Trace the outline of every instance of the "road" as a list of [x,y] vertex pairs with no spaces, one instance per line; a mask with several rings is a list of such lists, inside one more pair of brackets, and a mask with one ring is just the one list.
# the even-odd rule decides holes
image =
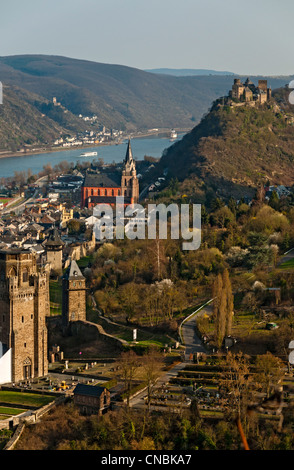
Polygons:
[[285,253],[284,254],[281,258],[277,264],[277,266],[278,266],[284,263],[293,259],[294,255],[294,248],[291,249]]
[[[35,184],[37,185],[36,189],[33,195],[28,199],[22,200],[24,199],[20,197],[15,200],[2,211],[1,214],[3,214],[10,213],[12,210],[17,216],[24,209],[27,204],[32,203],[39,197],[39,193],[42,187],[42,186],[46,184],[48,179],[47,176],[45,176],[38,179]],[[21,204],[16,204],[17,200],[23,201],[19,203]]]
[[205,314],[211,315],[212,311],[212,304],[208,304],[194,315],[183,323],[182,328],[182,335],[185,346],[185,360],[189,360],[190,355],[197,352],[201,352],[206,353],[207,351],[204,346],[201,339],[197,336],[196,327],[196,318]]
[[[177,364],[171,369],[167,372],[160,376],[156,383],[156,388],[160,388],[163,385],[168,384],[170,379],[177,376],[178,372],[179,371],[183,369],[187,364],[186,362],[182,362]],[[145,400],[147,396],[147,390],[144,390],[134,397],[133,396],[130,400],[130,407],[135,408],[139,408],[146,407]]]
[[[205,314],[211,315],[213,308],[209,300],[204,306],[199,308],[184,321],[181,326],[181,334],[185,347],[185,357],[184,362],[178,363],[167,372],[160,376],[156,383],[156,388],[158,388],[165,384],[168,384],[172,377],[176,377],[179,371],[185,368],[185,367],[190,361],[190,354],[193,354],[197,352],[207,352],[201,340],[196,333],[196,317]],[[147,390],[144,390],[136,396],[130,399],[130,407],[137,408],[145,407],[145,399],[147,396]]]

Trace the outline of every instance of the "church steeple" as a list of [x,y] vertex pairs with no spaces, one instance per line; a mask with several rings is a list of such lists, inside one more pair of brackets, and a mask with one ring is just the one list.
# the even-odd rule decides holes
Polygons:
[[130,138],[129,138],[126,154],[124,161],[124,169],[126,173],[127,174],[131,174],[132,171],[135,171],[135,163],[133,157]]
[[136,167],[132,152],[130,139],[129,139],[125,158],[123,163],[124,163],[122,174],[121,186],[122,194],[125,197],[130,198],[130,203],[137,203],[139,198],[139,183],[136,174]]

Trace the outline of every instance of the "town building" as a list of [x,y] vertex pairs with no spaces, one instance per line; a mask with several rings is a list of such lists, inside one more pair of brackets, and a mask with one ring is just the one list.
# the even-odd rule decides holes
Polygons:
[[62,312],[63,322],[64,326],[68,326],[69,322],[78,321],[86,321],[86,289],[85,278],[82,274],[75,260],[72,260],[69,267],[63,277],[62,282]]
[[121,172],[117,170],[107,170],[94,173],[86,173],[81,192],[81,207],[93,208],[98,204],[109,204],[114,206],[116,202],[116,197],[120,196],[124,196],[124,204],[128,205],[137,203],[139,199],[139,183],[136,172],[136,167],[132,152],[130,140],[129,139],[125,158],[123,162],[123,168]]
[[47,329],[45,321],[50,312],[49,293],[49,276],[46,266],[37,266],[36,255],[28,250],[18,249],[0,250],[0,383],[16,382],[47,375],[48,371],[47,346]]
[[110,405],[110,394],[109,390],[104,387],[82,384],[78,384],[75,388],[73,392],[74,396],[74,405],[78,407],[81,413],[85,415],[102,415],[109,409]]

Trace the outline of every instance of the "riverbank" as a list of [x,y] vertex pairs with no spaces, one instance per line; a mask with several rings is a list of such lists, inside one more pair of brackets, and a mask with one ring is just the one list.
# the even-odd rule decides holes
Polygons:
[[[115,141],[103,142],[95,144],[85,144],[79,145],[75,147],[61,147],[51,146],[31,149],[31,150],[28,149],[24,152],[19,151],[15,152],[11,151],[4,152],[0,151],[0,159],[14,157],[22,157],[50,153],[60,152],[72,150],[77,150],[92,149],[105,146],[114,145],[118,145],[122,144],[125,140],[129,138],[134,139],[153,137],[168,136],[171,130],[168,129],[162,129],[158,131],[152,131],[144,133],[131,134],[128,136],[123,137],[121,141]],[[175,129],[177,133],[187,133],[192,129]]]

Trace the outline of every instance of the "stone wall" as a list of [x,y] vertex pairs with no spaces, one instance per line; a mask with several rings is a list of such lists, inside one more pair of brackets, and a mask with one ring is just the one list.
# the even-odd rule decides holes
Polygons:
[[116,347],[121,347],[125,344],[129,344],[125,341],[114,337],[106,333],[101,325],[100,325],[86,321],[78,321],[76,322],[71,322],[68,327],[69,333],[73,335],[82,335],[86,338],[91,339],[95,339],[95,337],[100,337],[99,338],[111,343]]
[[31,411],[30,414],[26,415],[22,414],[13,418],[10,418],[4,422],[0,422],[0,429],[10,429],[10,423],[12,420],[14,428],[16,425],[17,427],[13,435],[4,448],[4,450],[13,450],[22,433],[25,428],[26,424],[32,424],[34,423],[54,407],[66,401],[67,397],[65,396],[61,396],[51,403],[50,403],[35,411]]

